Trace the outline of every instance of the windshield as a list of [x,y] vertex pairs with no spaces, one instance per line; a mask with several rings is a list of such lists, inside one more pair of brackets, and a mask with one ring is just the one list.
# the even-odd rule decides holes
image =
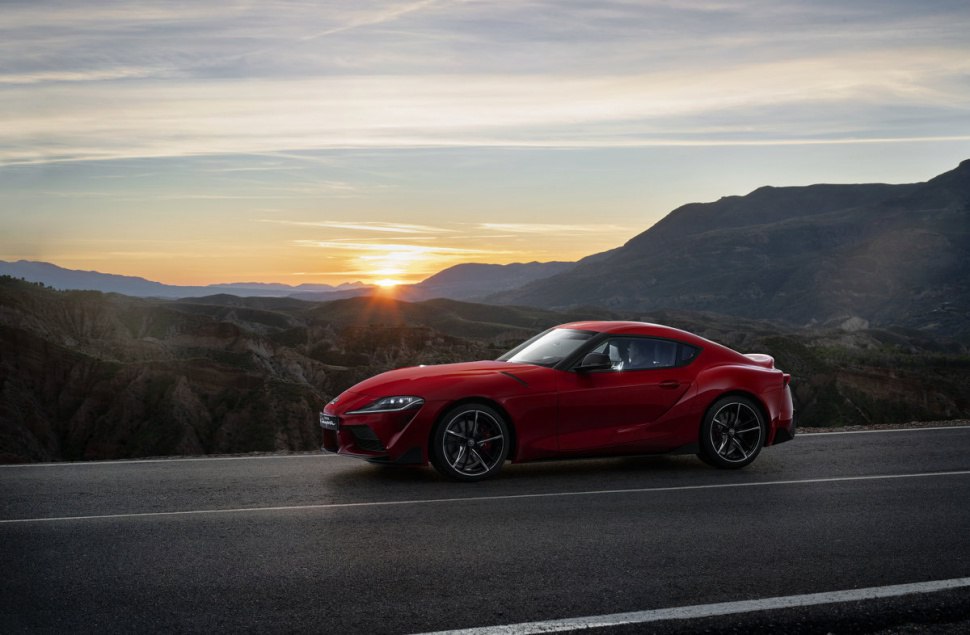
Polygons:
[[533,364],[552,367],[576,351],[581,346],[597,333],[590,331],[583,331],[567,329],[551,329],[527,341],[498,358],[499,361]]

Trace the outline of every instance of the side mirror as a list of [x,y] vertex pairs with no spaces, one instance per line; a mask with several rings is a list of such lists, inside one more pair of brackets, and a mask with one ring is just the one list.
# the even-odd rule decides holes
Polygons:
[[580,372],[587,372],[601,370],[611,370],[613,365],[609,355],[605,353],[588,353],[583,359],[580,365],[575,369]]

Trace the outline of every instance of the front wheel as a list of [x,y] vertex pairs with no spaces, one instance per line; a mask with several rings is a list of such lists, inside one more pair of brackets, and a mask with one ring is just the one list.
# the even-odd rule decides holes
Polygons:
[[726,469],[734,469],[743,467],[751,463],[760,452],[764,444],[765,434],[765,422],[760,410],[752,400],[742,396],[728,396],[718,400],[708,410],[702,423],[700,435],[700,451],[698,455],[703,461],[715,467]]
[[434,431],[431,441],[430,461],[437,471],[450,478],[463,481],[478,481],[494,475],[499,472],[508,454],[510,441],[507,423],[502,415],[494,409],[483,404],[465,404],[448,412]]

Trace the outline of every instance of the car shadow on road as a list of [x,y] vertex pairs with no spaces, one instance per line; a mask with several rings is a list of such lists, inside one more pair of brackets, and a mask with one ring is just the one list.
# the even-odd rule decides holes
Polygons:
[[503,480],[511,480],[527,478],[602,476],[675,472],[708,472],[712,469],[693,456],[655,455],[647,456],[546,461],[531,463],[507,465],[496,479]]
[[693,478],[700,474],[718,472],[693,456],[657,455],[649,456],[557,460],[518,464],[507,463],[497,476],[478,483],[458,483],[439,474],[430,467],[375,465],[359,465],[353,469],[344,470],[325,476],[328,484],[344,487],[362,488],[392,484],[452,484],[459,487],[479,488],[501,483],[543,483],[554,482],[558,485],[582,485],[585,489],[595,484],[603,486],[625,482],[631,477],[658,475]]

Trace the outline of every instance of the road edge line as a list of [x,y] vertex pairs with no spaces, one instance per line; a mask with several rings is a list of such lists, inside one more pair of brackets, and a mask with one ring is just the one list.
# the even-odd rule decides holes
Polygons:
[[743,613],[897,597],[905,595],[936,592],[970,587],[970,577],[837,591],[698,605],[572,618],[453,630],[437,631],[423,635],[527,635],[630,625],[673,620],[687,620]]
[[896,479],[970,475],[970,469],[943,472],[833,477],[793,480],[759,481],[645,488],[555,492],[442,498],[352,502],[262,507],[210,509],[206,510],[183,510],[58,517],[11,519],[0,519],[0,524],[37,523],[65,521],[94,520],[213,514],[321,510],[372,507],[385,507],[424,504],[433,504],[562,497],[627,494],[659,493],[711,489],[722,489],[764,486],[793,485]]

